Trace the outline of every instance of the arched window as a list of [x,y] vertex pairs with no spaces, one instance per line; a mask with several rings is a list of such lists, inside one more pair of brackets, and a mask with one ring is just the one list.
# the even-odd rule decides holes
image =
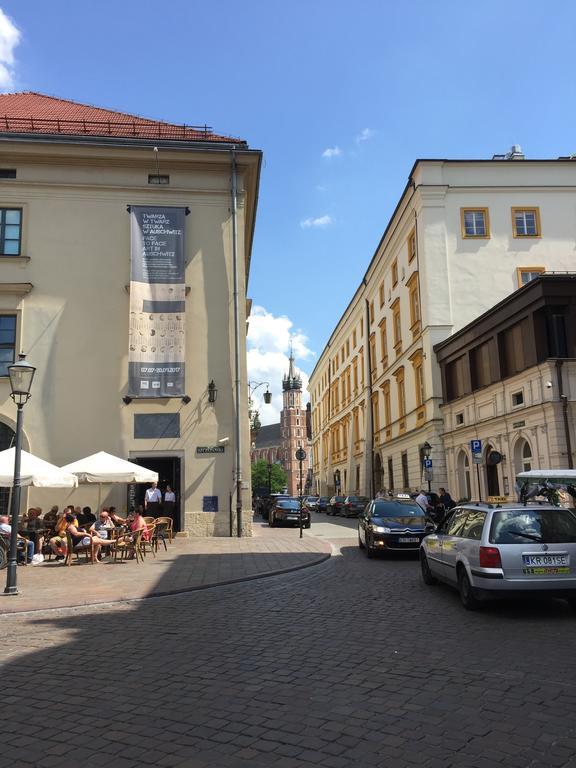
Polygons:
[[529,443],[526,439],[523,438],[518,440],[515,446],[514,453],[516,472],[529,471],[533,468],[533,456],[531,447]]
[[458,489],[460,499],[471,499],[470,467],[470,464],[468,456],[465,451],[461,451],[458,456],[457,463]]

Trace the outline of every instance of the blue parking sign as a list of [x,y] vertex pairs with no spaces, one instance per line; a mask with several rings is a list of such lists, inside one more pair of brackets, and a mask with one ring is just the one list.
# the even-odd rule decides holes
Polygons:
[[470,444],[472,453],[481,453],[482,451],[482,444],[481,440],[471,440]]
[[425,458],[424,461],[424,468],[428,470],[433,468],[433,462],[431,458]]

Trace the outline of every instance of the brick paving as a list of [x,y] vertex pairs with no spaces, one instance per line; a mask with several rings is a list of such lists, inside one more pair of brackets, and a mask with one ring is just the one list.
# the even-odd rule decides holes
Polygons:
[[[156,559],[149,553],[144,562],[104,560],[98,564],[87,563],[83,554],[70,568],[53,559],[38,566],[19,566],[17,571],[19,596],[5,596],[0,592],[0,614],[49,608],[68,607],[142,598],[152,595],[174,593],[301,568],[321,562],[330,554],[330,544],[313,537],[298,538],[299,531],[292,529],[271,530],[257,522],[254,526],[254,536],[249,538],[175,538],[166,551],[160,546]],[[6,571],[0,571],[0,581],[6,577]]]
[[403,768],[410,765],[425,768],[576,768],[576,617],[561,600],[537,604],[501,604],[473,614],[462,610],[456,593],[444,587],[426,588],[420,582],[417,560],[364,558],[352,538],[338,539],[341,553],[317,566],[279,576],[150,600],[5,616],[1,618],[2,742],[0,768],[85,766],[218,768]]

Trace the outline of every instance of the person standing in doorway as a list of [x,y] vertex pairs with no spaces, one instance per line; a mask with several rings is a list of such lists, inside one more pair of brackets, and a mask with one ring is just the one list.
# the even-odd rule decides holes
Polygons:
[[147,516],[156,517],[159,515],[162,498],[161,492],[157,487],[157,483],[153,482],[150,488],[147,489],[145,493],[144,506]]
[[164,494],[163,507],[163,514],[166,516],[171,518],[174,526],[175,522],[175,518],[176,496],[170,485],[167,484],[166,489]]

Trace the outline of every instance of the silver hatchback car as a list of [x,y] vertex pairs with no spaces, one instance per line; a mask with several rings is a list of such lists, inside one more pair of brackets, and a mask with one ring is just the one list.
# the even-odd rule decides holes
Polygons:
[[440,580],[458,588],[462,603],[469,610],[476,609],[481,601],[489,598],[536,594],[564,598],[576,610],[576,514],[574,510],[539,503],[494,505],[479,503],[469,503],[453,509],[435,532],[424,538],[420,548],[420,557],[422,577],[425,584],[431,585]]

